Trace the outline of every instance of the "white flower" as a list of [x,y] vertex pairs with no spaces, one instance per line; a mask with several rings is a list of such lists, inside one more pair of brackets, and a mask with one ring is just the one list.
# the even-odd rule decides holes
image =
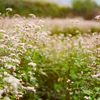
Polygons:
[[12,11],[12,8],[6,8],[7,11]]
[[2,76],[2,74],[0,74],[0,79]]
[[0,98],[2,98],[2,93],[3,95],[4,90],[0,90]]
[[5,93],[9,93],[9,89],[8,86],[4,86],[4,91]]
[[19,100],[19,98],[23,97],[23,95],[16,95],[16,99]]
[[[10,84],[11,87],[9,88],[12,88],[14,91],[17,91],[18,87],[19,84],[20,86],[20,81],[16,78],[10,75],[9,76],[4,78],[3,81]],[[17,92],[15,92],[15,93],[16,93]]]
[[12,82],[14,83],[11,83],[12,88],[15,90],[17,90],[18,86],[18,84],[16,82]]
[[6,72],[4,72],[4,76],[8,76],[9,74]]
[[21,16],[18,14],[16,14],[13,16],[19,18]]
[[7,77],[3,79],[3,81],[8,83],[12,83],[13,81],[12,77]]
[[43,20],[39,20],[38,24],[40,25],[44,25],[44,21]]
[[72,80],[68,79],[67,82],[68,83]]
[[4,99],[2,100],[12,100],[8,97],[4,97]]
[[0,33],[5,33],[5,30],[0,29]]
[[29,14],[30,17],[35,18],[37,17],[33,14]]
[[4,78],[3,81],[9,83],[11,83],[16,82],[14,83],[19,84],[20,83],[18,79],[10,75],[9,76]]
[[13,69],[15,71],[16,70],[16,66],[11,65],[7,64],[5,64],[5,67],[10,70],[11,69]]
[[14,77],[15,75],[16,77],[16,73],[15,72],[12,73]]
[[94,18],[98,20],[100,19],[100,15],[99,15]]
[[33,70],[36,71],[36,69],[37,68],[33,67]]
[[17,95],[18,95],[18,90],[16,89],[14,89],[14,94]]
[[36,92],[35,88],[33,87],[26,87],[26,90],[28,90]]
[[87,100],[91,99],[90,98],[90,96],[85,96],[84,98]]
[[36,63],[31,62],[27,64],[30,66],[36,67],[34,66],[36,66]]
[[92,75],[93,78],[96,78],[100,76],[100,73],[99,73],[95,75]]
[[20,61],[17,59],[12,59],[12,63],[13,62],[20,64]]

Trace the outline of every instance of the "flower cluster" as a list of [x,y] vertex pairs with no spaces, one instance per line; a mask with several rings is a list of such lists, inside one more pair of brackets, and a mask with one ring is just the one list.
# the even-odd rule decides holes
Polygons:
[[[44,25],[42,20],[35,19],[35,15],[31,14],[29,15],[33,18],[28,19],[19,17],[14,17],[12,18],[12,22],[6,27],[2,27],[2,29],[0,29],[0,99],[9,100],[24,98],[25,93],[28,91],[33,93],[34,94],[40,94],[43,96],[46,92],[47,86],[43,90],[41,89],[42,92],[45,91],[45,93],[43,94],[37,92],[40,88],[41,87],[43,87],[45,83],[46,83],[51,86],[55,85],[54,86],[56,93],[60,94],[64,91],[66,90],[69,94],[69,95],[73,95],[71,99],[73,100],[73,98],[76,100],[82,100],[82,97],[88,100],[92,95],[91,91],[89,93],[85,91],[81,98],[78,94],[82,94],[83,89],[90,89],[93,84],[90,86],[91,80],[92,82],[91,78],[96,79],[100,76],[100,72],[98,71],[100,68],[99,63],[100,65],[99,60],[96,59],[99,58],[99,51],[97,54],[97,49],[100,50],[99,45],[100,47],[100,44],[96,42],[98,36],[98,41],[100,37],[100,35],[99,34],[93,35],[86,34],[73,37],[70,35],[66,36],[66,38],[63,34],[57,35],[50,35],[50,33],[45,31],[43,27]],[[77,24],[79,24],[79,21],[75,20],[75,23],[73,20],[72,23]],[[62,87],[63,85],[65,90],[62,90],[59,84],[60,82]],[[76,99],[75,98],[76,94],[80,98]],[[88,80],[90,83],[85,84]],[[52,82],[56,82],[58,83],[54,84]],[[12,11],[11,9],[7,9],[7,10]],[[49,80],[48,75],[51,79],[51,80]],[[99,95],[98,91],[96,95]],[[59,88],[56,90],[57,86]],[[81,81],[83,82],[81,85]],[[98,49],[97,47],[98,44]],[[82,86],[85,85],[84,87]],[[54,92],[49,92],[52,93]],[[84,96],[87,95],[89,96]]]

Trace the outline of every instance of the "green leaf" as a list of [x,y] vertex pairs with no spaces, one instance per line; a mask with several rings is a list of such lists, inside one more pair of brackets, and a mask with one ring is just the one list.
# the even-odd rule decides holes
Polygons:
[[81,61],[75,60],[75,65],[79,67],[81,67],[80,62]]
[[100,90],[100,87],[95,87],[95,90],[98,91]]
[[73,98],[74,100],[78,100],[78,99],[75,95]]
[[60,90],[61,89],[61,85],[60,84],[56,84],[55,82],[54,87],[55,90]]
[[41,70],[40,69],[40,73],[45,76],[47,77],[49,76],[45,73],[47,72],[44,72]]
[[72,79],[76,79],[77,77],[77,76],[74,70],[71,70],[70,73],[70,75]]
[[91,90],[83,90],[83,93],[89,95],[93,94],[93,91]]
[[36,82],[37,80],[35,77],[31,77],[31,80],[32,82]]

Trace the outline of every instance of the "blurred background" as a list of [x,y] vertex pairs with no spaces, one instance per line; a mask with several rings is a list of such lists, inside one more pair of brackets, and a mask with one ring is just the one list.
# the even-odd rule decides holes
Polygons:
[[[76,35],[81,33],[82,34],[87,33],[91,34],[95,32],[100,32],[100,23],[95,19],[95,15],[96,16],[100,14],[100,0],[0,0],[0,12],[4,18],[6,18],[5,22],[5,26],[3,27],[7,27],[11,22],[11,18],[15,15],[19,15],[21,16],[20,18],[26,17],[27,18],[30,20],[31,17],[28,15],[32,14],[36,15],[37,18],[33,20],[38,20],[42,19],[45,23],[44,24],[45,28],[44,26],[45,31],[49,31],[52,34],[58,34],[58,35],[62,33],[65,35],[69,34]],[[7,12],[6,8],[11,8],[14,10],[10,12],[10,11]],[[73,19],[74,20],[79,20],[75,22],[75,21],[73,23]],[[80,23],[77,22],[79,21]]]
[[13,12],[10,13],[10,17],[11,16],[15,14],[18,14],[22,16],[26,16],[26,17],[31,13],[32,13],[39,17],[43,18],[47,17],[52,18],[70,18],[81,17],[87,20],[93,20],[95,16],[99,14],[100,13],[99,8],[100,10],[100,0],[0,0],[0,11],[1,13],[5,13],[6,12],[6,8],[10,7],[11,8],[13,9]]

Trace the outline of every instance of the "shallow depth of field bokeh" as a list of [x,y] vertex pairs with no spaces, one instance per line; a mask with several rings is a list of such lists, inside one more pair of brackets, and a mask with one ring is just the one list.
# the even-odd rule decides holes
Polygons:
[[100,14],[100,6],[96,0],[67,0],[71,1],[69,5],[62,4],[62,2],[58,0],[60,2],[55,3],[51,0],[0,0],[0,100],[100,100]]

